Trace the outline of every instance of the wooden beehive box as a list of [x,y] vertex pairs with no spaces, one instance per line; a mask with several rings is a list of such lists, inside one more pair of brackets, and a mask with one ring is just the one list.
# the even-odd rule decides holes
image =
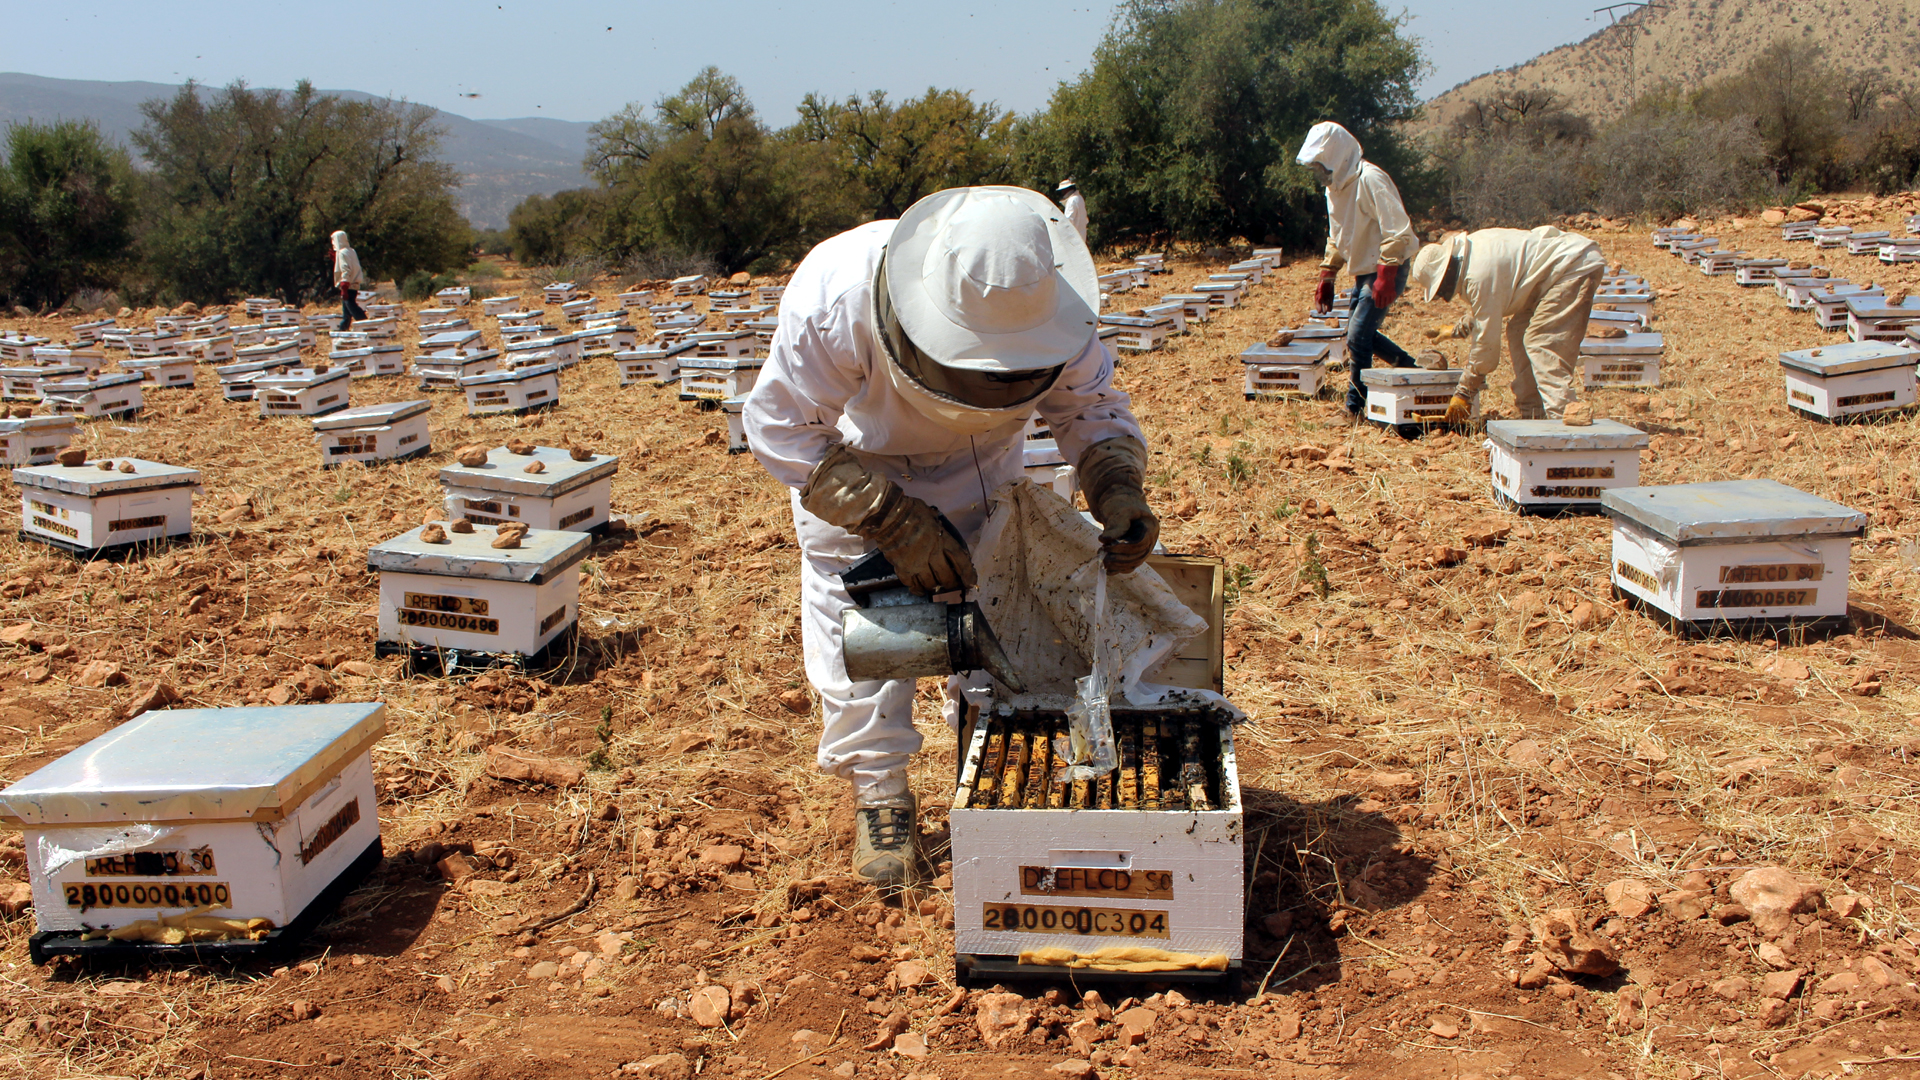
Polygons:
[[350,377],[356,379],[406,374],[406,364],[403,347],[397,344],[381,344],[349,349],[337,349],[329,353],[329,362],[345,367],[350,371]]
[[1651,332],[1630,332],[1623,338],[1586,338],[1581,342],[1579,356],[1582,372],[1583,385],[1588,388],[1656,387],[1660,385],[1660,365],[1664,350],[1664,335]]
[[562,316],[569,321],[578,321],[582,315],[593,310],[595,305],[595,300],[589,296],[565,302],[560,304]]
[[1608,490],[1601,503],[1614,522],[1611,575],[1615,593],[1641,602],[1677,629],[1690,634],[1766,630],[1838,628],[1847,622],[1850,539],[1864,535],[1868,515],[1770,480],[1756,479]]
[[706,323],[707,315],[699,313],[689,312],[684,314],[660,316],[654,318],[655,338],[684,336],[698,331]]
[[756,287],[754,291],[757,303],[777,308],[784,294],[786,287],[778,285],[765,285]]
[[1496,501],[1524,512],[1598,511],[1603,490],[1638,486],[1640,453],[1649,443],[1649,436],[1641,430],[1604,417],[1584,426],[1568,426],[1557,420],[1491,420],[1486,426],[1491,482]]
[[1816,221],[1787,222],[1781,226],[1781,236],[1784,241],[1794,242],[1809,241],[1813,240],[1813,232],[1817,225]]
[[1881,245],[1891,239],[1891,232],[1882,230],[1853,232],[1845,238],[1844,246],[1848,254],[1856,256],[1867,255],[1877,255]]
[[1319,394],[1325,379],[1330,346],[1326,340],[1297,339],[1287,345],[1273,345],[1263,341],[1255,344],[1239,354],[1245,370],[1244,395],[1248,401],[1263,396],[1292,396],[1313,397]]
[[223,333],[202,337],[191,338],[181,342],[181,353],[190,356],[201,362],[212,364],[226,363],[237,359],[235,343],[232,335]]
[[[244,325],[231,330],[236,346],[242,348],[259,345],[267,342],[265,328],[257,325]],[[112,347],[110,338],[107,347]],[[124,341],[120,347],[125,347]]]
[[194,388],[196,365],[193,356],[169,356],[148,358],[130,358],[120,362],[120,369],[140,374],[155,388]]
[[475,355],[447,354],[432,354],[417,356],[413,362],[412,373],[419,378],[419,388],[424,391],[457,391],[461,389],[461,381],[466,378],[497,371],[502,369],[498,351],[488,350]]
[[749,323],[773,317],[776,310],[770,306],[739,306],[721,312],[721,328],[728,330],[740,329]]
[[[1415,368],[1370,367],[1360,373],[1362,383],[1366,388],[1366,420],[1399,428],[1442,425],[1451,398],[1463,374],[1459,369],[1430,370]],[[1477,392],[1472,396],[1472,415],[1478,416],[1479,396]]]
[[760,346],[757,335],[750,330],[740,329],[728,331],[690,333],[680,340],[693,346],[691,357],[712,357],[733,358],[752,357]]
[[543,323],[522,323],[511,325],[503,325],[498,329],[503,347],[537,338],[553,337],[559,334],[559,328]]
[[653,290],[638,289],[620,293],[616,297],[622,308],[630,311],[637,310],[643,310],[654,301],[655,294]]
[[1879,245],[1878,258],[1881,263],[1889,265],[1920,262],[1920,238],[1900,238],[1886,240]]
[[263,338],[266,343],[282,345],[291,344],[299,348],[314,347],[317,343],[318,337],[311,327],[270,327],[263,330]]
[[41,383],[40,396],[57,414],[83,416],[90,419],[107,418],[127,419],[137,415],[143,406],[143,377],[136,373],[115,373],[90,377],[79,377]]
[[176,332],[154,330],[150,331],[130,333],[126,339],[129,355],[136,357],[154,357],[178,354],[184,336]]
[[1747,287],[1760,287],[1774,284],[1776,271],[1783,269],[1788,265],[1788,260],[1780,258],[1753,258],[1741,260],[1737,263],[1735,270],[1736,284]]
[[1909,295],[1895,305],[1883,294],[1863,293],[1848,297],[1845,301],[1847,312],[1847,331],[1853,341],[1899,341],[1904,339],[1906,326],[1911,322],[1920,321],[1920,296]]
[[1195,283],[1191,288],[1191,292],[1206,296],[1211,307],[1218,309],[1236,308],[1244,293],[1245,287],[1243,282],[1209,280]]
[[1117,270],[1098,275],[1097,281],[1100,292],[1105,295],[1118,295],[1130,292],[1134,287],[1134,276],[1131,270]]
[[201,475],[197,470],[138,459],[116,457],[73,466],[50,464],[16,468],[11,476],[21,495],[21,538],[40,542],[83,556],[191,534],[192,495],[201,492]]
[[1180,303],[1186,319],[1195,322],[1206,322],[1211,318],[1211,298],[1201,293],[1189,293],[1187,294],[1166,294],[1161,299],[1162,303]]
[[695,344],[686,340],[665,346],[636,349],[616,353],[614,358],[619,368],[621,385],[647,384],[656,386],[678,381],[680,358],[691,353]]
[[27,366],[0,368],[0,399],[15,401],[39,401],[43,399],[41,389],[44,384],[88,377],[88,371],[81,365],[68,364],[64,365]]
[[1113,347],[1132,352],[1146,352],[1157,351],[1173,331],[1172,318],[1163,317],[1105,314],[1098,317],[1101,327],[1119,328],[1120,332],[1111,343]]
[[1670,250],[1672,244],[1676,238],[1683,237],[1692,238],[1692,234],[1687,230],[1674,227],[1657,227],[1652,231],[1651,241],[1654,246],[1663,250]]
[[720,401],[733,397],[744,396],[752,390],[759,372],[764,365],[764,358],[750,357],[700,357],[689,354],[680,358],[680,382],[679,399],[685,401],[708,399]]
[[1023,443],[1023,472],[1028,479],[1035,483],[1049,488],[1062,498],[1071,501],[1077,486],[1076,470],[1067,461],[1050,431],[1046,437],[1027,437]]
[[296,416],[321,416],[348,408],[350,404],[350,371],[343,367],[326,366],[324,371],[311,368],[290,368],[258,375],[254,380],[255,399],[261,417]]
[[728,454],[744,453],[750,450],[746,440],[743,412],[746,401],[746,396],[727,398],[721,404],[727,423],[729,433]]
[[1823,329],[1848,329],[1847,301],[1853,297],[1884,297],[1883,289],[1875,284],[1856,285],[1838,281],[1822,287],[1810,293],[1810,302],[1815,315],[1816,324]]
[[1850,227],[1843,226],[1817,227],[1811,231],[1816,248],[1825,249],[1841,248],[1845,246],[1846,242],[1852,231]]
[[749,307],[751,294],[746,290],[713,290],[708,293],[709,310],[715,313]]
[[223,398],[232,401],[254,401],[255,391],[254,381],[263,374],[285,370],[295,365],[291,362],[276,356],[259,360],[243,361],[216,367],[215,371],[222,389]]
[[467,399],[468,416],[524,412],[554,407],[558,403],[560,387],[558,364],[540,364],[495,371],[461,378],[459,384]]
[[280,307],[267,309],[260,313],[259,318],[263,327],[287,327],[298,326],[301,322],[300,313],[297,309]]
[[1142,306],[1140,310],[1148,317],[1158,320],[1166,320],[1171,327],[1170,333],[1174,335],[1183,335],[1187,333],[1185,306],[1177,301]]
[[1244,275],[1249,285],[1256,286],[1262,284],[1267,268],[1267,263],[1263,260],[1246,260],[1230,264],[1228,268],[1229,273]]
[[117,319],[107,318],[77,323],[71,328],[77,340],[91,342],[99,342],[105,330],[114,329],[117,325]]
[[1823,270],[1817,275],[1807,271],[1795,272],[1790,277],[1786,271],[1776,272],[1775,291],[1786,301],[1786,305],[1790,310],[1810,311],[1815,308],[1814,294],[1829,285],[1845,285],[1850,283],[1843,280],[1833,279]]
[[[1054,736],[1067,728],[1064,711],[1029,701],[988,703],[963,736],[963,763],[949,813],[953,866],[956,976],[964,986],[1028,978],[1071,978],[1078,986],[1108,982],[1218,982],[1236,978],[1245,941],[1243,815],[1232,727],[1223,711],[1196,698],[1148,709],[1117,702],[1112,712],[1122,769],[1084,785],[1051,777]],[[1146,562],[1188,606],[1208,620],[1210,629],[1147,677],[1147,682],[1219,692],[1224,624],[1224,573],[1220,560],[1159,555]],[[1136,946],[1226,958],[1222,969],[1136,974],[1081,968],[1069,970],[1021,961],[1037,949],[1054,948],[1085,956],[1108,946]]]
[[368,549],[368,570],[379,574],[376,656],[404,655],[414,665],[445,670],[501,664],[519,666],[538,661],[551,646],[566,639],[578,621],[578,564],[586,557],[594,537],[578,531],[530,530],[517,548],[494,548],[498,527],[478,524],[468,533],[447,531],[445,543],[423,543],[419,527]]
[[636,348],[638,344],[638,332],[633,326],[615,322],[597,324],[577,334],[584,356],[595,356],[620,352]]
[[1718,248],[1720,241],[1716,238],[1702,238],[1700,239],[1678,242],[1670,249],[1688,265],[1697,265],[1703,254]]
[[453,353],[463,355],[475,355],[488,350],[480,332],[475,330],[466,330],[430,335],[422,338],[419,348],[422,353],[440,354]]
[[388,339],[397,337],[401,327],[399,317],[385,317],[383,318],[371,318],[355,321],[352,325],[354,330],[365,334],[371,339]]
[[425,338],[442,334],[474,330],[470,320],[463,318],[442,319],[429,322],[423,321],[419,327],[419,333]]
[[99,372],[106,364],[105,350],[81,344],[52,344],[33,347],[32,363],[43,366],[78,366],[89,374]]
[[[376,703],[147,711],[0,791],[0,824],[24,830],[36,931],[27,944],[35,964],[63,954],[111,962],[116,958],[280,958],[336,908],[340,900],[381,862],[382,850],[370,751],[385,732],[384,705]],[[194,934],[160,932],[160,920],[195,915],[234,922]]]
[[296,342],[280,342],[249,345],[235,349],[234,357],[237,362],[251,362],[272,359],[291,365],[299,363],[301,359],[300,350]]
[[437,290],[434,295],[436,302],[444,306],[455,307],[462,307],[468,305],[472,299],[472,289],[467,286],[454,286]]
[[1631,312],[1638,315],[1644,320],[1651,320],[1654,303],[1654,296],[1650,290],[1638,289],[1624,289],[1615,291],[1602,291],[1596,294],[1594,305],[1598,307],[1604,305],[1606,309]]
[[0,462],[14,467],[52,463],[59,451],[70,445],[78,432],[78,423],[72,416],[57,416],[0,417]]
[[670,294],[676,296],[698,295],[706,291],[708,284],[708,278],[704,275],[692,275],[673,279],[670,284]]
[[742,328],[752,333],[756,339],[761,349],[770,349],[773,338],[778,328],[778,319],[771,317],[750,321],[742,325]]
[[1916,402],[1916,364],[1920,364],[1920,353],[1902,343],[1876,340],[1840,343],[1779,353],[1790,410],[1803,416],[1829,421],[1877,414],[1909,408]]
[[545,304],[563,304],[571,301],[577,296],[577,289],[574,282],[558,282],[549,284],[542,290]]
[[430,402],[422,399],[354,407],[313,419],[313,425],[323,467],[333,467],[350,461],[368,464],[385,461],[404,461],[428,454],[431,449],[429,422]]
[[563,367],[578,363],[584,354],[580,339],[577,335],[567,334],[517,339],[505,345],[507,360],[511,365],[516,354],[551,353],[555,363]]
[[246,315],[250,318],[258,318],[268,309],[281,307],[280,301],[273,298],[251,297],[243,300],[243,305]]
[[484,315],[498,318],[509,313],[521,311],[521,297],[515,295],[483,298],[481,302],[482,311]]

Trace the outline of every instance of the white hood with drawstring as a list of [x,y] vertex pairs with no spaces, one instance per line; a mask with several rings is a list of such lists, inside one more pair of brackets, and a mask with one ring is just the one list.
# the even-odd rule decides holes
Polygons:
[[1386,171],[1363,159],[1362,149],[1356,138],[1339,124],[1327,121],[1313,125],[1296,159],[1300,165],[1321,164],[1332,174],[1326,193],[1330,221],[1329,236],[1322,266],[1336,270],[1345,266],[1358,276],[1374,272],[1378,265],[1406,265],[1420,246],[1396,186]]
[[333,269],[334,285],[349,284],[357,288],[364,283],[364,273],[355,251],[349,244],[348,235],[343,231],[335,231],[330,236],[335,253]]

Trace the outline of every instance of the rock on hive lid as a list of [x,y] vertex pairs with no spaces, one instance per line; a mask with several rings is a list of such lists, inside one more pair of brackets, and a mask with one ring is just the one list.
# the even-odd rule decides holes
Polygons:
[[[55,464],[22,467],[12,470],[13,481],[18,485],[93,497],[107,494],[199,485],[202,477],[198,470],[132,458],[112,458],[116,468],[102,471],[95,462],[71,467]],[[133,464],[134,472],[122,472],[118,467],[123,464]]]
[[304,796],[306,789],[373,744],[385,732],[384,703],[343,703],[276,707],[152,710],[94,739],[0,792],[0,811],[15,823],[35,827],[115,822],[163,822],[193,820],[277,820]]
[[368,549],[368,570],[542,584],[584,560],[594,538],[588,533],[553,530],[532,530],[523,537],[520,548],[492,548],[498,528],[478,524],[471,533],[446,532],[446,542],[430,544],[419,541],[420,527]]
[[1801,350],[1782,352],[1778,357],[1782,366],[1822,377],[1886,369],[1920,363],[1920,352],[1904,346],[1887,342],[1860,341],[1839,343]]
[[1486,424],[1488,438],[1512,450],[1588,451],[1593,450],[1635,450],[1645,448],[1650,441],[1647,433],[1616,420],[1600,418],[1585,426],[1569,426],[1558,420],[1493,420]]
[[428,411],[432,405],[426,399],[381,403],[354,407],[313,419],[313,426],[316,431],[321,431],[377,425],[391,424]]
[[1762,538],[1863,536],[1868,519],[1866,514],[1769,479],[1752,479],[1675,485],[1607,489],[1601,493],[1601,506],[1612,517],[1634,522],[1681,546]]
[[[471,467],[455,463],[440,470],[439,479],[446,486],[552,498],[615,474],[619,463],[618,455],[596,454],[586,461],[573,461],[569,450],[555,447],[535,447],[532,455],[517,455],[503,446],[489,450],[486,464]],[[526,464],[538,460],[545,470],[536,474],[525,473]]]

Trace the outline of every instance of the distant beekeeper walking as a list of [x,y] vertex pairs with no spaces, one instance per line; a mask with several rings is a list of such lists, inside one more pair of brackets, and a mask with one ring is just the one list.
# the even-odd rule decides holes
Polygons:
[[1472,395],[1483,387],[1489,374],[1498,368],[1502,322],[1514,371],[1512,389],[1520,419],[1561,418],[1567,405],[1578,399],[1575,364],[1605,263],[1598,244],[1583,236],[1546,226],[1527,231],[1499,228],[1451,234],[1421,250],[1414,260],[1410,279],[1428,300],[1463,298],[1472,324],[1463,375],[1445,416],[1448,423],[1464,423],[1470,416]]
[[1335,122],[1319,122],[1311,128],[1296,161],[1310,168],[1326,192],[1330,228],[1314,300],[1315,312],[1331,310],[1338,273],[1344,266],[1356,276],[1347,335],[1349,382],[1342,418],[1351,423],[1363,419],[1366,394],[1360,373],[1370,367],[1376,354],[1394,367],[1416,367],[1415,358],[1378,331],[1389,307],[1399,295],[1403,270],[1420,246],[1394,182],[1384,170],[1363,159],[1361,146],[1352,134]]
[[768,360],[743,412],[748,447],[773,476],[790,488],[801,561],[802,630],[807,677],[822,699],[818,767],[853,782],[856,810],[855,871],[877,885],[903,884],[914,870],[917,808],[908,783],[908,758],[923,745],[912,719],[914,680],[850,681],[843,652],[843,615],[855,606],[838,574],[877,547],[912,591],[928,596],[976,585],[972,550],[986,520],[990,492],[1023,475],[1025,427],[1036,411],[1077,466],[1112,572],[1130,572],[1152,551],[1160,525],[1143,497],[1147,452],[1127,395],[1113,387],[1114,358],[1096,336],[1097,276],[1086,245],[1053,204],[1038,192],[1008,186],[942,190],[919,201],[898,221],[873,221],[818,244],[797,267],[785,292]]
[[343,231],[335,231],[330,235],[333,248],[333,280],[339,291],[342,305],[342,319],[338,329],[344,331],[349,329],[354,321],[367,319],[367,314],[357,302],[357,293],[364,280],[364,273],[355,251],[349,244],[348,234]]
[[1060,197],[1062,209],[1068,221],[1075,229],[1083,242],[1087,237],[1089,220],[1085,199],[1078,190],[1076,181],[1071,177],[1060,182],[1056,190],[1056,195]]

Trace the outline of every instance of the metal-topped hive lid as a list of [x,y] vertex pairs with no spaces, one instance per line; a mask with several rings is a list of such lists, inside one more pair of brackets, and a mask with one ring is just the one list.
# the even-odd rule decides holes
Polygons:
[[174,822],[190,820],[277,820],[306,796],[306,790],[370,747],[386,732],[383,703],[339,703],[269,707],[151,710],[94,739],[0,792],[0,813],[15,824],[35,827],[120,822]]
[[139,372],[120,372],[101,375],[91,379],[83,377],[50,382],[43,384],[43,389],[50,391],[71,393],[93,391],[117,386],[143,382],[145,377]]
[[1757,538],[1861,536],[1869,520],[1866,514],[1769,479],[1742,480],[1609,489],[1602,492],[1601,506],[1612,517],[1631,521],[1680,545],[1735,541]]
[[431,402],[422,399],[381,403],[354,407],[313,419],[313,426],[316,431],[321,431],[392,424],[426,412],[431,408]]
[[262,374],[255,381],[255,386],[283,391],[309,389],[332,381],[350,378],[351,370],[344,366],[335,366],[321,372],[316,372],[310,368],[289,368],[282,371]]
[[1457,385],[1463,374],[1462,369],[1442,369],[1436,370],[1415,368],[1372,367],[1361,371],[1361,380],[1365,385],[1375,387],[1451,387]]
[[289,367],[289,362],[275,359],[263,359],[265,360],[247,361],[218,366],[214,369],[217,376],[224,381],[232,381],[241,376]]
[[1311,365],[1323,361],[1330,352],[1331,345],[1324,339],[1297,340],[1287,345],[1277,346],[1264,342],[1258,342],[1244,350],[1239,357],[1243,363],[1270,365]]
[[1569,451],[1638,450],[1648,446],[1650,438],[1646,432],[1612,419],[1598,418],[1584,426],[1569,426],[1558,420],[1538,419],[1493,420],[1486,423],[1488,437],[1506,448],[1516,451]]
[[[612,475],[618,470],[618,455],[596,454],[586,461],[574,461],[568,449],[553,447],[535,447],[532,455],[518,455],[503,446],[489,450],[486,464],[471,467],[455,463],[442,469],[438,477],[443,485],[513,494],[552,498]],[[531,474],[525,471],[527,464],[539,460],[545,471]]]
[[684,369],[727,371],[763,368],[767,358],[763,357],[689,357],[681,358],[680,366]]
[[78,430],[79,419],[72,415],[40,415],[26,417],[0,418],[0,435],[22,434],[63,430]]
[[590,533],[555,530],[532,530],[524,535],[518,548],[495,548],[491,546],[498,534],[497,527],[476,524],[471,533],[446,532],[446,543],[423,543],[419,538],[423,525],[368,549],[368,570],[541,584],[583,561],[595,538]]
[[559,372],[558,364],[546,363],[465,376],[459,379],[461,387],[517,382]]
[[1655,332],[1631,333],[1619,338],[1586,338],[1579,345],[1579,352],[1586,355],[1645,355],[1662,353],[1664,346],[1663,334]]
[[1779,353],[1781,366],[1824,377],[1920,364],[1920,352],[1898,344],[1876,341],[1838,343],[1812,348]]
[[[21,467],[13,470],[12,477],[16,485],[94,497],[110,494],[199,485],[202,479],[199,470],[133,458],[110,458],[112,469],[102,470],[96,462],[73,466],[53,464]],[[119,471],[124,463],[134,467],[132,472]]]
[[429,353],[416,356],[415,362],[418,366],[441,368],[462,367],[491,361],[498,362],[499,351],[488,349],[469,355],[454,353]]
[[1920,295],[1908,295],[1897,306],[1887,303],[1884,293],[1877,292],[1846,297],[1846,307],[1851,314],[1866,318],[1894,318],[1911,317],[1920,318]]

